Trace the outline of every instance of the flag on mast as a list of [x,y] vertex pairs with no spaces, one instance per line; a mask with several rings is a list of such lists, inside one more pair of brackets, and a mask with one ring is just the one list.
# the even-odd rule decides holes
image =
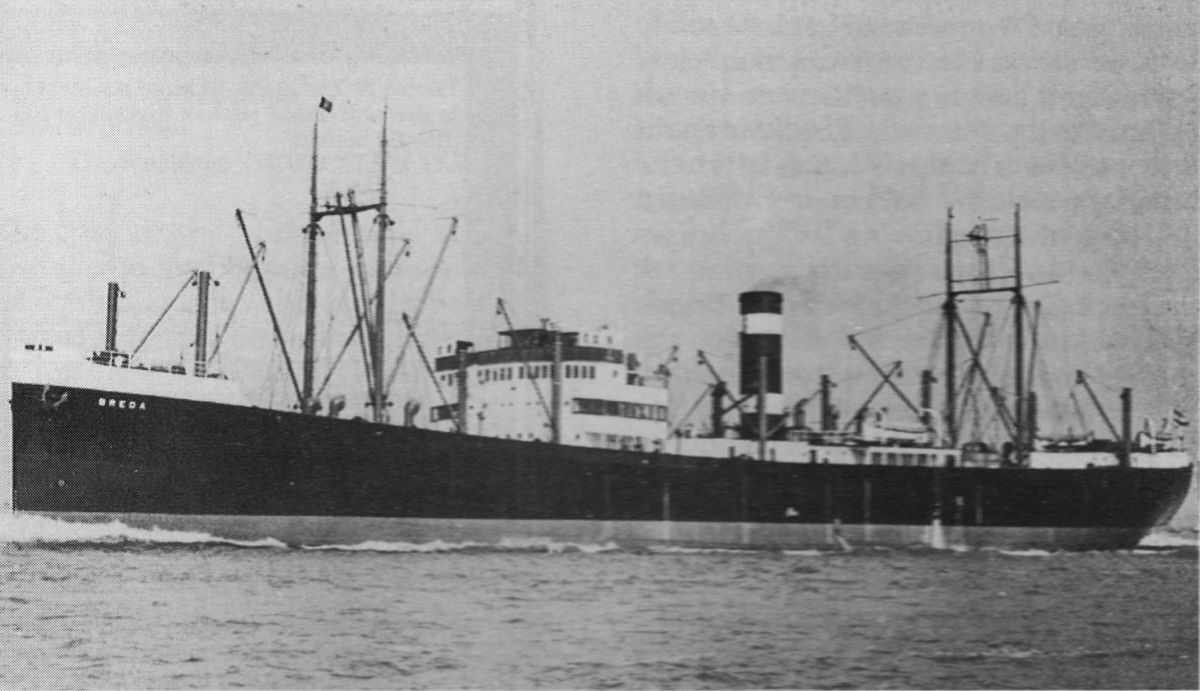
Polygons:
[[331,101],[326,98],[322,96],[319,104],[319,108],[327,112],[331,112],[333,105]]

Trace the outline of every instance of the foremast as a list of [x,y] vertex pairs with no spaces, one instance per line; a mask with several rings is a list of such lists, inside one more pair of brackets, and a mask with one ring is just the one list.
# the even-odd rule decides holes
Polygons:
[[318,168],[318,139],[320,106],[314,118],[311,172],[309,223],[303,231],[307,236],[307,260],[306,283],[305,322],[302,368],[302,386],[299,404],[301,413],[314,414],[319,408],[319,403],[314,399],[313,392],[315,345],[315,324],[317,277],[317,238],[322,232],[319,225],[321,215],[318,209],[317,190]]
[[[387,394],[383,376],[385,345],[385,291],[388,272],[387,261],[387,229],[394,224],[387,212],[387,108],[383,111],[379,202],[372,204],[357,204],[353,190],[343,197],[340,193],[335,197],[336,203],[319,206],[317,189],[318,173],[318,127],[320,110],[330,111],[333,105],[323,98],[313,128],[313,145],[311,175],[309,221],[303,232],[307,235],[307,257],[305,323],[302,381],[299,405],[301,412],[310,415],[320,413],[321,405],[313,391],[314,377],[317,286],[317,237],[323,233],[319,221],[328,216],[349,217],[356,226],[358,214],[375,211],[378,240],[373,315],[366,304],[360,317],[360,325],[368,336],[370,357],[368,382],[369,404],[373,421],[379,423],[387,422]],[[366,283],[366,276],[357,276],[357,280]]]

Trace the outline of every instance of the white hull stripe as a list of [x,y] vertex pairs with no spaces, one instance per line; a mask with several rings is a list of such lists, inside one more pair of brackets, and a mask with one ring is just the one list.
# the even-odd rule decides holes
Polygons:
[[132,528],[201,532],[223,539],[240,540],[276,539],[291,545],[354,545],[369,541],[416,544],[436,542],[500,545],[547,541],[600,545],[614,543],[622,548],[661,545],[706,548],[777,549],[840,549],[862,546],[925,546],[937,548],[978,547],[1062,549],[1096,549],[1134,546],[1147,531],[1133,528],[978,527],[972,526],[906,525],[769,524],[713,522],[441,519],[191,515],[53,512],[29,512],[36,515],[74,522],[103,523],[118,521]]

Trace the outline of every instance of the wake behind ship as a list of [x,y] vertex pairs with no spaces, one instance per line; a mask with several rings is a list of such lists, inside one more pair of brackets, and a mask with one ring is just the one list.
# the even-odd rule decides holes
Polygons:
[[[11,452],[13,510],[84,521],[119,520],[133,526],[200,530],[231,539],[272,537],[292,543],[548,540],[773,549],[915,544],[1090,549],[1133,547],[1151,529],[1170,520],[1187,493],[1193,469],[1177,427],[1132,429],[1132,391],[1123,391],[1120,431],[1104,414],[1112,438],[1040,433],[1022,278],[1019,207],[1009,236],[990,236],[985,225],[955,238],[951,213],[945,230],[944,389],[935,411],[934,372],[924,373],[917,404],[852,336],[851,342],[879,378],[877,390],[845,423],[838,420],[828,379],[822,378],[819,413],[810,423],[803,402],[787,407],[783,389],[783,294],[771,290],[741,293],[740,363],[736,393],[701,351],[700,359],[711,374],[707,423],[694,431],[668,408],[669,369],[645,372],[617,334],[607,329],[569,331],[547,321],[534,328],[507,327],[494,350],[460,340],[427,356],[407,315],[403,322],[439,394],[422,416],[414,405],[397,425],[389,419],[385,291],[388,272],[387,145],[385,116],[379,200],[360,205],[351,194],[318,204],[316,125],[307,239],[309,264],[303,354],[296,368],[284,350],[296,403],[290,411],[257,407],[244,400],[233,382],[210,370],[208,307],[209,274],[198,271],[195,358],[191,367],[146,364],[116,345],[118,286],[109,284],[105,348],[88,352],[60,344],[25,343],[8,355],[12,419],[0,444]],[[315,354],[317,237],[325,220],[340,221],[357,321],[345,344],[360,351],[372,419],[341,419],[342,401],[322,401]],[[1015,371],[1009,386],[990,378],[982,357],[983,332],[972,333],[958,305],[967,298],[991,292],[1011,296]],[[955,256],[962,242],[982,254],[994,241],[1012,242],[1012,275],[955,277]],[[370,214],[377,252],[373,282],[363,259],[368,232],[359,232],[358,217]],[[885,390],[904,403],[904,418],[870,405]],[[982,426],[967,419],[990,405],[990,436],[975,437]],[[261,273],[258,279],[280,344],[284,343]],[[258,270],[258,256],[242,226],[252,268]]]

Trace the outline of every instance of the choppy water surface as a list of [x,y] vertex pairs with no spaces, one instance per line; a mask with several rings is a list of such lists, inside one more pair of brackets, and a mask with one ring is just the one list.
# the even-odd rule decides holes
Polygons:
[[333,550],[292,550],[268,541],[252,547],[215,543],[199,535],[136,532],[119,526],[14,525],[0,526],[0,687],[510,688],[1197,688],[1197,563],[1195,547],[1103,553],[873,551],[852,553],[632,552],[598,546],[527,545],[498,550],[449,545],[365,545]]

